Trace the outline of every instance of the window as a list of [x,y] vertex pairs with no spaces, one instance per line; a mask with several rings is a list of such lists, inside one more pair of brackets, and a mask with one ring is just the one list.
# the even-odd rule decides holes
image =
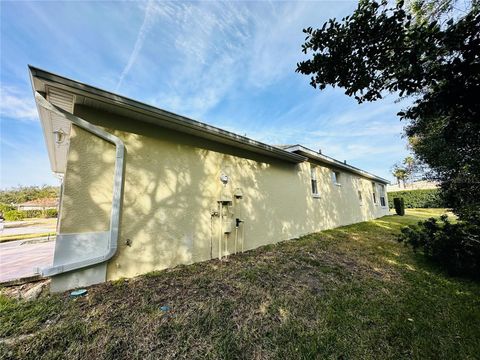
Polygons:
[[372,189],[373,203],[376,204],[377,204],[376,193],[376,187],[375,182],[372,182]]
[[362,194],[360,190],[358,190],[358,196],[360,205],[362,205]]
[[380,203],[382,207],[384,207],[386,206],[385,195],[385,187],[384,185],[380,185]]
[[332,180],[334,185],[341,186],[340,179],[340,172],[336,171],[332,171]]
[[317,179],[317,169],[315,166],[311,165],[311,182],[312,196],[317,197],[319,197]]

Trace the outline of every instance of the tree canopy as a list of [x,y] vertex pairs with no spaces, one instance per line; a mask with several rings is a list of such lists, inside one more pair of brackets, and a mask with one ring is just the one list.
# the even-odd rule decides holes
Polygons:
[[55,186],[42,185],[44,186],[21,186],[14,188],[10,189],[0,190],[0,203],[7,204],[17,204],[33,200],[44,198],[54,198],[59,196],[59,188]]
[[402,168],[397,165],[396,164],[392,170],[392,174],[397,180],[398,187],[399,186],[401,186],[401,182],[405,183],[406,178],[407,180],[408,175],[407,170],[404,168]]
[[304,30],[307,36],[301,50],[310,58],[297,64],[297,72],[310,76],[310,83],[314,88],[323,89],[330,85],[345,88],[345,95],[352,96],[359,102],[380,100],[386,93],[396,93],[399,97],[415,96],[413,104],[398,114],[401,119],[408,121],[405,132],[418,159],[429,166],[431,179],[440,181],[444,195],[450,205],[462,216],[474,210],[480,215],[480,100],[480,7],[475,0],[466,14],[455,19],[451,18],[443,23],[424,15],[422,19],[411,14],[401,0],[393,8],[386,2],[364,1],[360,2],[353,14],[339,21],[331,19],[318,29],[310,27]]
[[397,183],[400,187],[402,181],[405,188],[407,180],[411,182],[419,180],[423,178],[424,173],[424,169],[420,163],[412,156],[408,156],[400,163],[395,163],[390,171],[397,181]]

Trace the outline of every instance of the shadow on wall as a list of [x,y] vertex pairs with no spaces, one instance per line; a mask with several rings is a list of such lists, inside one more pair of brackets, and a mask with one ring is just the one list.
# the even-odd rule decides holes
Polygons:
[[[115,158],[115,146],[73,125],[70,138],[67,167],[63,185],[62,206],[60,225],[60,233],[65,234],[95,232],[104,232],[109,230],[112,199],[113,181]],[[66,238],[63,243],[57,238],[54,260],[54,265],[75,262],[95,256],[104,248],[105,253],[107,246],[106,239],[102,238],[90,239],[78,237],[74,239]]]
[[73,125],[70,140],[67,167],[64,182],[64,193],[61,217],[61,233],[73,233],[89,231],[108,231],[112,199],[113,180],[115,157],[115,146]]
[[[221,222],[210,214],[218,209],[217,201],[224,190],[231,197],[236,188],[241,188],[244,197],[233,207],[234,217],[242,217],[246,249],[299,236],[303,234],[372,218],[371,208],[364,205],[360,211],[357,190],[370,184],[367,180],[354,181],[355,175],[344,174],[344,184],[340,187],[332,184],[329,169],[319,166],[319,200],[311,196],[309,163],[292,164],[177,132],[77,105],[75,114],[107,129],[123,140],[126,146],[126,168],[119,248],[117,255],[108,265],[108,279],[132,276],[150,271],[209,259],[218,256],[218,237]],[[114,157],[114,147],[86,133],[78,136],[76,131],[71,146],[65,181],[64,208],[61,232],[103,231],[108,229],[111,204]],[[230,179],[225,189],[219,179],[221,173],[226,173]],[[227,253],[233,253],[233,232],[228,241]]]

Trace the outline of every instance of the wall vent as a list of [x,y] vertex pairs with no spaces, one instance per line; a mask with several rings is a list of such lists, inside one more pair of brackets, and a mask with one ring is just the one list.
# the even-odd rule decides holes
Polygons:
[[47,93],[47,100],[54,105],[70,113],[73,113],[74,99],[74,95],[54,88],[49,87]]

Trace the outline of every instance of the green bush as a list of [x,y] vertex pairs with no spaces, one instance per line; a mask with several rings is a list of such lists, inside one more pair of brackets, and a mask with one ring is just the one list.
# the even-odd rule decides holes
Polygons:
[[480,278],[480,224],[476,223],[465,223],[467,222],[449,223],[448,216],[444,215],[440,218],[440,222],[433,218],[427,220],[414,225],[403,228],[397,240],[406,244],[412,247],[415,252],[420,248],[424,255],[437,263],[446,269],[451,275],[464,275],[476,278]]
[[438,189],[420,189],[418,190],[410,190],[391,192],[388,193],[389,203],[389,208],[394,208],[393,198],[404,198],[405,208],[440,208],[447,207],[446,205],[440,196],[440,193]]
[[394,203],[394,207],[397,215],[404,216],[405,214],[405,210],[404,199],[402,198],[395,198],[393,199]]
[[20,210],[25,213],[25,218],[38,218],[43,217],[43,211],[41,210]]
[[4,211],[4,216],[5,220],[10,221],[14,221],[21,220],[27,217],[25,211],[14,210],[10,210],[5,212]]
[[46,211],[45,209],[44,217],[49,218],[56,218],[58,215],[58,210],[56,209],[47,209]]
[[[58,212],[57,209],[48,209],[43,211],[41,210],[18,210],[10,209],[6,211],[2,211],[4,216],[5,220],[10,221],[14,221],[21,220],[27,218],[54,218],[58,216]],[[1,212],[1,206],[0,209]]]
[[0,203],[0,212],[4,212],[12,210],[16,209],[15,208],[15,207],[11,205],[3,203]]
[[0,190],[0,203],[8,204],[13,203],[17,204],[33,200],[44,198],[55,198],[59,196],[59,187],[55,186],[42,185],[44,186],[22,186],[10,189]]

